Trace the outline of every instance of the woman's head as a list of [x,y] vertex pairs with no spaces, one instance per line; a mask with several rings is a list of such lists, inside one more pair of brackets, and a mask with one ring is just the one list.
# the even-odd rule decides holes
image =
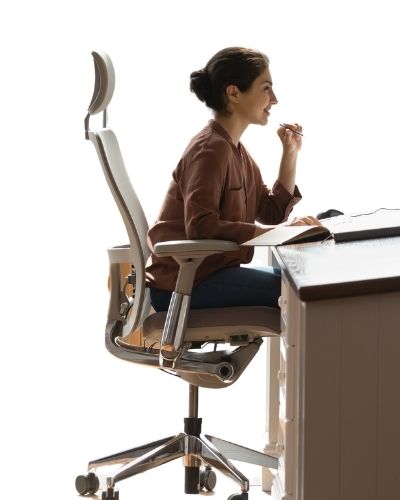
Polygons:
[[230,47],[222,50],[217,53],[211,58],[203,69],[191,73],[190,78],[190,90],[195,93],[197,97],[209,107],[218,113],[223,113],[227,111],[227,105],[226,90],[228,86],[233,85],[237,87],[241,92],[245,92],[250,88],[252,84],[269,66],[269,58],[264,54],[255,50],[238,47]]

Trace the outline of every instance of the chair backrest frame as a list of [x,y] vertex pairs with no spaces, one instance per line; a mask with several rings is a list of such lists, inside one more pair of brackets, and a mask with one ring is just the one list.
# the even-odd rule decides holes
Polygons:
[[127,335],[133,330],[139,327],[147,316],[150,308],[150,300],[145,278],[145,267],[149,252],[146,241],[147,236],[148,224],[140,202],[132,185],[124,163],[118,142],[114,132],[110,129],[103,129],[95,132],[89,131],[89,138],[95,147],[108,185],[124,222],[130,244],[129,253],[135,274],[135,292],[132,306],[128,312],[126,325],[123,336]]
[[[95,82],[93,95],[88,110],[88,114],[85,119],[85,137],[93,143],[99,159],[108,185],[124,222],[130,244],[123,252],[124,256],[133,267],[135,277],[134,294],[131,305],[123,317],[119,311],[113,311],[113,306],[110,302],[109,319],[124,321],[122,336],[125,336],[140,326],[149,313],[150,307],[149,293],[146,288],[145,267],[149,252],[146,241],[147,237],[148,225],[144,212],[128,175],[116,136],[112,130],[107,127],[107,107],[112,98],[115,86],[115,72],[111,59],[106,53],[99,51],[92,51],[95,71]],[[103,112],[103,129],[90,130],[90,116]],[[114,250],[114,255],[123,255],[118,249],[109,249],[109,256]]]

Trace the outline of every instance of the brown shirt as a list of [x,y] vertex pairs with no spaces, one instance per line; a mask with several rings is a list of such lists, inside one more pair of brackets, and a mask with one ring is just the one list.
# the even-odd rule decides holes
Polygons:
[[[267,188],[262,181],[260,170],[241,143],[236,147],[223,127],[211,119],[207,126],[191,140],[173,174],[173,178],[163,203],[158,219],[148,233],[148,241],[150,249],[158,242],[171,240],[194,239],[219,239],[235,241],[240,244],[252,238],[255,231],[255,221],[265,224],[278,224],[286,220],[293,207],[301,198],[297,186],[293,197],[277,180],[272,189]],[[160,258],[152,254],[147,265],[147,279],[150,286],[173,291],[178,271],[178,265],[173,258]],[[252,247],[243,247],[237,252],[229,252],[208,257],[201,264],[196,275],[195,285],[217,270],[250,262],[254,252]]]

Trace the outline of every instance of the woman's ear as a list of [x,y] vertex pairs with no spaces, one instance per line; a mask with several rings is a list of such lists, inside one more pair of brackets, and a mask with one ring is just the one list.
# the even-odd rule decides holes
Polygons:
[[229,102],[237,103],[239,99],[240,91],[237,86],[232,84],[227,86],[225,92],[226,92],[226,96]]

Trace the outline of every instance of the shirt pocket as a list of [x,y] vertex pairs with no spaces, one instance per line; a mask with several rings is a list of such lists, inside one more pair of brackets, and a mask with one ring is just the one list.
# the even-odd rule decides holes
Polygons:
[[244,221],[246,217],[246,195],[244,185],[240,185],[227,188],[224,192],[221,201],[220,212],[222,220],[237,221]]

